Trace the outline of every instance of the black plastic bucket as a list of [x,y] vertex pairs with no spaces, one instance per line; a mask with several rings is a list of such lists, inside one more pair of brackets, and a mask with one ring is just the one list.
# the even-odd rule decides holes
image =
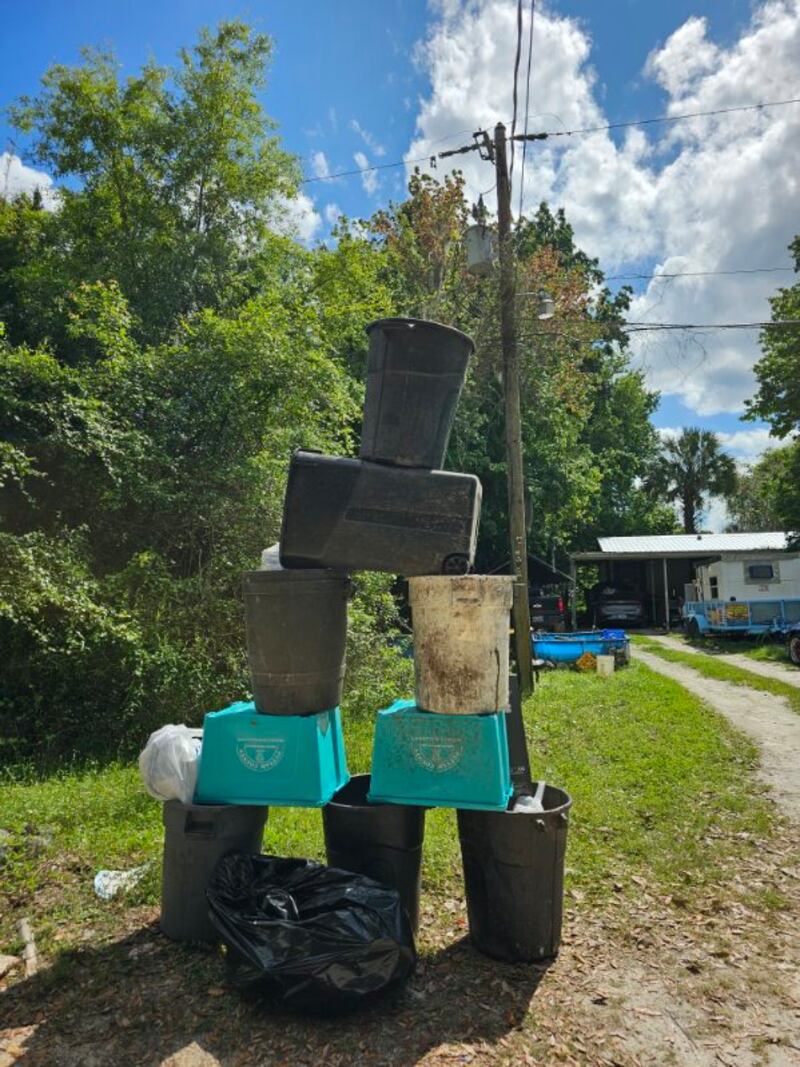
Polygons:
[[564,861],[571,798],[564,790],[547,785],[543,794],[543,814],[462,810],[457,813],[463,865],[470,935],[475,946],[488,956],[508,962],[530,962],[556,957],[560,945],[562,920]]
[[347,574],[323,569],[261,570],[244,573],[243,583],[248,652],[254,700],[257,710],[264,714],[308,714],[335,708],[340,702],[345,665],[345,649],[347,626],[347,602],[351,586]]
[[456,408],[474,343],[467,335],[454,328],[433,322],[408,318],[388,318],[375,321],[368,326],[369,348],[365,404],[360,455],[363,459],[402,466],[437,468],[442,466]]
[[209,920],[206,889],[218,861],[231,852],[260,853],[263,832],[268,816],[268,807],[225,805],[186,805],[175,799],[163,804],[164,841],[160,928],[167,937],[180,942],[216,942],[220,937]]
[[367,876],[399,892],[414,931],[418,929],[422,852],[424,833],[424,807],[367,803],[367,795],[370,784],[370,774],[361,774],[353,777],[323,809],[323,821],[328,865]]

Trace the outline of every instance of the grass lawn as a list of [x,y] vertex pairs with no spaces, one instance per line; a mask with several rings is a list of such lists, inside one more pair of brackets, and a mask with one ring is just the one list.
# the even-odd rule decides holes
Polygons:
[[673,632],[670,636],[677,640],[681,640],[693,647],[710,655],[731,654],[742,654],[758,661],[789,663],[786,639],[768,635],[759,638],[743,637],[724,638],[714,635],[692,638]]
[[721,661],[713,656],[706,656],[675,650],[646,637],[634,636],[633,640],[636,646],[657,655],[665,660],[686,665],[704,676],[738,685],[743,685],[786,698],[793,710],[800,714],[800,689],[776,679],[769,678],[736,665]]
[[[569,839],[567,884],[573,899],[585,906],[616,894],[635,895],[643,884],[690,898],[695,889],[726,885],[727,873],[748,836],[766,840],[773,831],[773,811],[748,773],[757,758],[754,746],[674,682],[635,664],[607,679],[565,671],[548,673],[524,709],[534,774],[566,788],[574,799]],[[7,771],[0,785],[0,829],[5,831],[0,889],[0,952],[19,952],[16,919],[30,916],[41,953],[52,958],[81,943],[110,941],[141,907],[158,903],[161,839],[160,806],[143,792],[135,766],[112,765],[71,768],[40,781]],[[453,812],[435,809],[427,815],[424,878],[425,892],[443,898],[461,895],[460,858]],[[273,808],[266,831],[265,852],[323,858],[322,820],[318,810]],[[92,879],[99,868],[129,868],[152,860],[148,875],[134,890],[111,902],[102,902],[93,895]],[[373,722],[344,719],[351,771],[368,769]],[[693,666],[697,657],[681,656]]]

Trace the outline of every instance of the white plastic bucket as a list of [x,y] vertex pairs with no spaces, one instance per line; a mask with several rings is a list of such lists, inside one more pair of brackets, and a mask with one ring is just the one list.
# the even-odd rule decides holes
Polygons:
[[508,706],[509,626],[513,579],[509,576],[466,575],[413,577],[408,580],[413,627],[417,707],[427,711],[451,714],[473,714],[506,710]]
[[613,655],[598,655],[596,665],[597,674],[603,677],[611,676],[614,672],[615,668],[615,659]]

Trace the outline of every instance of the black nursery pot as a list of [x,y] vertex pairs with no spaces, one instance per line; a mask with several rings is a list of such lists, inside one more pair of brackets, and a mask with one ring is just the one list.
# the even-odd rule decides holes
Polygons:
[[560,945],[563,904],[564,861],[571,799],[564,790],[547,785],[543,797],[544,812],[540,814],[459,810],[457,814],[463,866],[470,935],[475,946],[486,955],[507,962],[531,962],[556,957]]
[[386,804],[368,804],[367,798],[370,782],[370,774],[354,775],[323,809],[323,822],[328,865],[367,876],[398,891],[414,931],[418,929],[421,874],[422,847],[424,836],[424,807]]

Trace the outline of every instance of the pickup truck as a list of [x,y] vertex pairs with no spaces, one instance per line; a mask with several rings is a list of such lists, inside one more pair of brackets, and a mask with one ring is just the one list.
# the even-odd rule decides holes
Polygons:
[[565,599],[559,594],[545,594],[541,591],[531,590],[529,598],[531,626],[535,630],[544,630],[550,632],[564,632],[567,624],[567,609]]

